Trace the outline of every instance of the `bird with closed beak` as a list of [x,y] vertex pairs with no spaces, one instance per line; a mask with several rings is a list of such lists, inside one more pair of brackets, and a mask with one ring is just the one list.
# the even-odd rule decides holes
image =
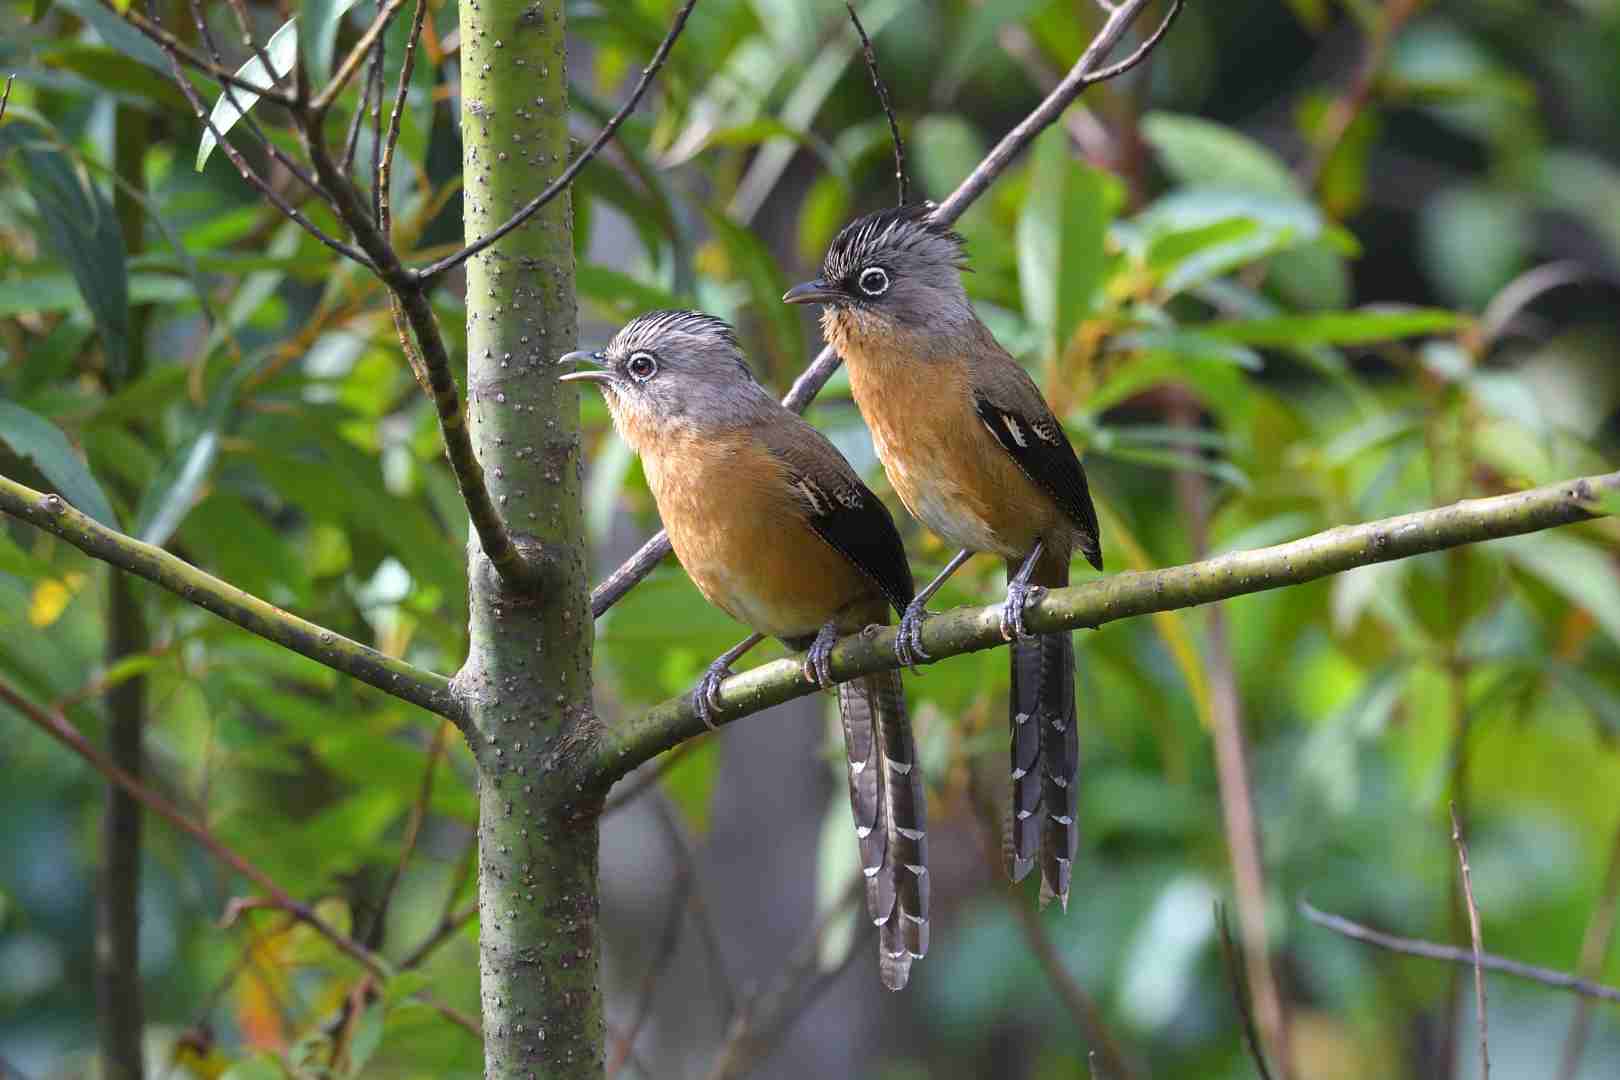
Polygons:
[[927,599],[976,551],[1006,558],[1009,580],[1001,627],[1011,646],[1011,798],[1004,843],[1008,873],[1016,882],[1041,862],[1043,901],[1056,897],[1066,908],[1078,838],[1076,821],[1079,760],[1072,637],[1068,632],[1026,636],[1023,610],[1040,588],[1068,584],[1070,555],[1077,550],[1100,571],[1102,564],[1097,518],[1083,469],[1061,425],[1031,378],[995,339],[968,302],[961,278],[966,262],[961,236],[932,221],[928,204],[877,211],[845,226],[829,246],[819,278],[788,291],[785,302],[822,304],[822,332],[848,369],[852,394],[874,438],[878,456],[894,489],[913,516],[960,551],[903,613],[895,650],[904,664],[927,658],[920,637]]
[[[837,636],[888,621],[889,604],[902,612],[914,597],[914,582],[892,516],[828,439],[781,404],[753,378],[731,326],[718,318],[688,310],[640,315],[621,328],[602,352],[570,352],[561,362],[592,366],[560,376],[565,381],[590,381],[601,389],[619,434],[642,459],[646,477],[677,558],[707,600],[756,632],[713,663],[694,693],[694,706],[707,725],[720,705],[717,690],[735,660],[768,634],[807,652],[803,673],[825,689],[832,686],[829,655]],[[869,914],[879,928],[880,978],[892,990],[905,986],[912,961],[926,954],[929,932],[924,788],[897,670],[862,677],[836,686],[847,751],[849,794],[858,837]]]

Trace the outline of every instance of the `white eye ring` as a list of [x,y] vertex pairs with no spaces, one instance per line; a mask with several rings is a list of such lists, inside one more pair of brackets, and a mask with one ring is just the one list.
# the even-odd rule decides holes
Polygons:
[[658,370],[657,358],[651,353],[644,351],[637,351],[630,356],[626,363],[626,371],[638,382],[644,382],[655,376]]
[[887,292],[890,286],[889,274],[881,267],[872,266],[862,270],[857,281],[858,286],[863,293],[872,297],[878,297]]

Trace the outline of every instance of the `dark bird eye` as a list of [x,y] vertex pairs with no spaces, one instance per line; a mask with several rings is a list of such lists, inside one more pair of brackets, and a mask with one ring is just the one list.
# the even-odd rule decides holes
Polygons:
[[890,288],[890,281],[888,273],[882,267],[868,267],[861,272],[858,279],[858,285],[861,291],[868,296],[875,297],[883,295]]
[[658,367],[656,358],[650,353],[643,351],[639,351],[631,355],[626,365],[626,369],[631,376],[638,381],[646,381],[650,379],[657,373]]

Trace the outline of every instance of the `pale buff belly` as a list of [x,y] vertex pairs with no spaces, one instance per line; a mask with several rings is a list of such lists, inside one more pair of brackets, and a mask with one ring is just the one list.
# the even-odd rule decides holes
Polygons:
[[[1018,559],[1029,551],[1037,538],[1054,530],[1050,502],[985,431],[980,420],[965,403],[966,393],[934,391],[932,407],[920,408],[898,398],[892,384],[876,397],[861,394],[860,381],[852,375],[852,385],[874,437],[874,445],[892,486],[910,513],[949,545]],[[916,385],[911,392],[922,395],[924,388]]]
[[676,458],[683,468],[672,473],[651,457],[646,460],[648,478],[678,560],[706,599],[740,622],[768,635],[788,640],[810,636],[828,621],[851,622],[845,629],[857,629],[873,616],[875,586],[852,564],[817,535],[804,520],[769,454],[742,438],[723,443],[710,443]]

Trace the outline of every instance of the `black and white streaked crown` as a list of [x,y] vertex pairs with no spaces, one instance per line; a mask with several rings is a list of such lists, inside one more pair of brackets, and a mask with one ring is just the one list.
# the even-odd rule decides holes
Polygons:
[[740,352],[741,347],[734,328],[724,320],[704,312],[688,310],[657,310],[639,315],[627,322],[615,336],[615,343],[627,349],[652,347],[661,339],[670,334],[684,334],[702,338],[714,339]]
[[627,354],[641,349],[656,353],[674,337],[683,337],[710,346],[720,346],[724,354],[733,359],[745,378],[758,382],[745,357],[735,329],[727,321],[708,313],[691,310],[656,310],[636,316],[621,328],[610,343],[609,351]]
[[829,282],[840,281],[865,266],[893,261],[912,253],[941,259],[961,269],[967,269],[962,237],[948,227],[934,222],[930,217],[935,205],[929,203],[919,203],[877,211],[857,219],[844,227],[833,240],[824,259],[822,277]]

